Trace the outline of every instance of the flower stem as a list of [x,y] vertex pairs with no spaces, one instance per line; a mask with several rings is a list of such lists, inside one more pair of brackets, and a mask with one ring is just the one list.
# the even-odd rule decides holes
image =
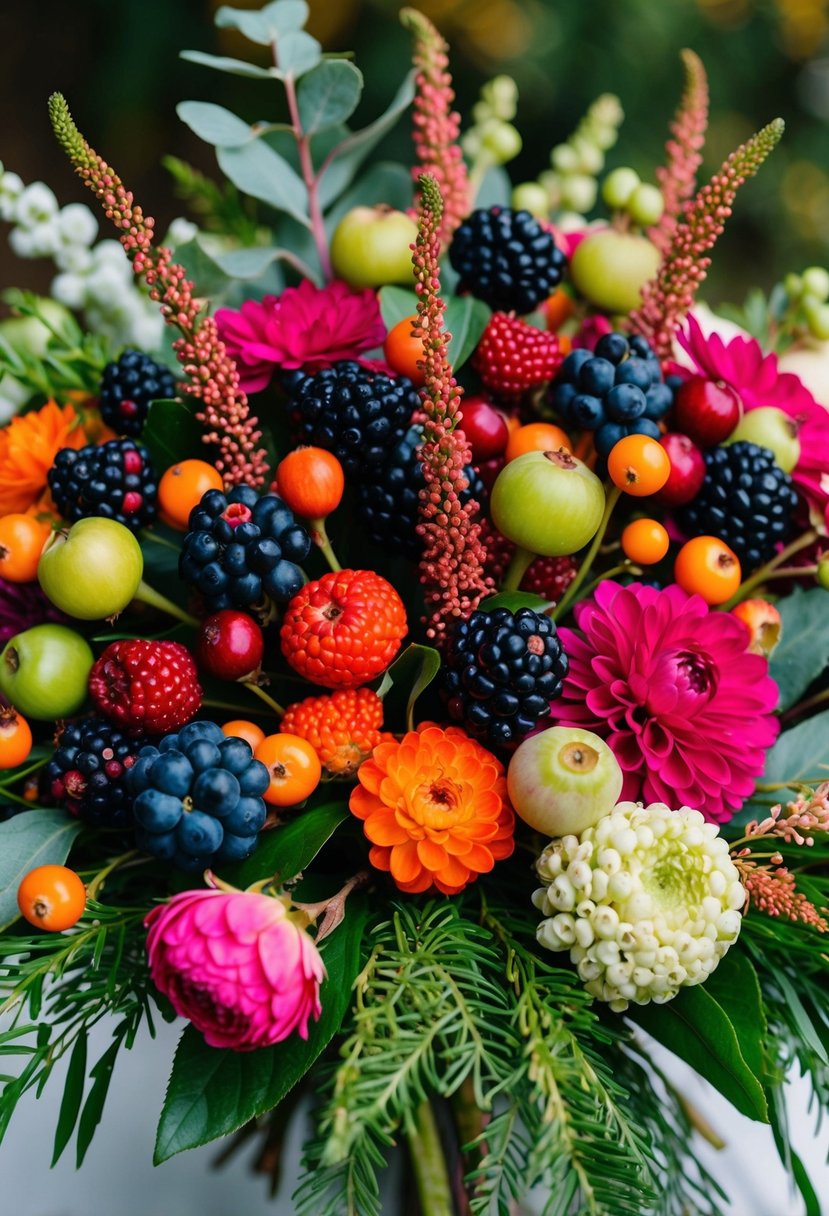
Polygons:
[[579,569],[578,573],[552,614],[552,619],[556,621],[563,615],[574,601],[590,570],[598,552],[607,529],[613,511],[622,493],[621,489],[615,486],[608,492],[604,513],[598,529]]
[[178,553],[180,552],[180,547],[172,542],[154,532],[149,528],[142,528],[140,531],[141,538],[160,546],[168,548]]
[[266,704],[270,707],[279,718],[283,717],[285,712],[284,708],[263,689],[258,685],[252,682],[244,682],[244,686],[260,698]]
[[584,590],[583,598],[585,598],[593,592],[600,582],[607,578],[612,578],[619,574],[629,574],[637,577],[642,574],[642,569],[627,560],[609,570],[601,574],[590,582]]
[[159,592],[150,586],[142,578],[134,598],[137,601],[159,610],[195,628],[199,626],[199,621]]
[[415,1111],[414,1124],[407,1135],[411,1159],[420,1206],[421,1216],[453,1216],[452,1191],[446,1162],[433,1110],[429,1102],[425,1100]]
[[342,568],[332,548],[325,526],[325,522],[323,518],[308,521],[311,538],[323,554],[332,572],[339,572]]
[[[732,597],[720,606],[721,610],[728,611],[747,597],[749,593],[762,584],[769,580],[770,576],[779,577],[785,577],[780,573],[775,573],[794,555],[814,542],[817,538],[817,531],[810,530],[785,547],[773,558],[742,583]],[[801,575],[809,572],[808,568],[801,568],[795,567],[796,575]],[[813,567],[812,573],[816,572],[817,567]]]
[[512,591],[517,590],[527,570],[537,555],[533,552],[518,545],[516,549],[505,576],[501,587],[501,591]]
[[781,721],[788,721],[793,718],[798,717],[812,709],[823,704],[829,700],[829,687],[791,707],[781,715]]
[[[325,281],[330,282],[332,278],[332,270],[319,193],[319,178],[314,171],[310,147],[310,138],[304,134],[298,107],[295,83],[291,73],[287,71],[283,80],[293,133],[296,141],[302,177],[308,192],[310,224]],[[278,66],[276,52],[274,65]]]
[[123,864],[139,856],[139,850],[131,849],[115,858],[106,866],[99,871],[88,885],[86,890],[87,900],[96,898],[98,893],[103,886],[108,876]]

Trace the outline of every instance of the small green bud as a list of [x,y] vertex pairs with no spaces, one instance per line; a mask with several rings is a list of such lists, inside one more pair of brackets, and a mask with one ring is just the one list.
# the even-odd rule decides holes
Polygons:
[[829,591],[829,553],[820,558],[818,562],[818,568],[816,576],[816,581],[820,587]]
[[551,165],[562,174],[577,172],[579,167],[578,155],[573,147],[569,144],[565,143],[554,148],[550,155]]
[[482,98],[489,102],[496,117],[506,120],[510,120],[515,116],[518,98],[518,89],[515,80],[506,74],[502,74],[495,77],[484,85],[481,91]]
[[640,179],[636,171],[629,167],[619,167],[611,172],[604,180],[602,187],[602,199],[608,207],[615,210],[626,208],[630,197],[640,184]]
[[624,111],[617,95],[606,93],[599,96],[589,109],[591,117],[608,126],[618,127],[624,119]]
[[579,161],[579,171],[585,175],[596,176],[604,165],[604,156],[600,148],[581,135],[572,139],[572,144],[577,154]]
[[521,150],[522,140],[519,132],[512,124],[498,120],[492,120],[482,132],[482,147],[490,152],[497,162],[503,164],[515,158]]
[[829,271],[819,266],[812,266],[803,271],[802,278],[802,287],[804,292],[817,298],[821,303],[826,301],[829,296]]
[[795,301],[799,299],[802,293],[803,287],[801,279],[797,274],[790,272],[785,277],[783,281],[784,290],[791,301]]
[[594,178],[582,175],[568,176],[562,183],[561,198],[562,205],[583,215],[594,207],[598,191],[597,184]]
[[518,184],[513,190],[511,199],[512,207],[516,209],[524,209],[538,218],[547,219],[550,207],[548,194],[543,185],[538,182],[531,181]]
[[656,186],[642,182],[634,190],[627,200],[626,209],[634,223],[644,226],[648,226],[658,223],[664,211],[664,200],[661,192]]
[[805,294],[801,300],[801,305],[807,324],[812,335],[822,341],[829,340],[829,305],[810,294]]
[[540,185],[544,188],[547,193],[548,199],[548,204],[551,209],[558,207],[561,203],[561,190],[563,178],[553,169],[542,171],[538,179]]

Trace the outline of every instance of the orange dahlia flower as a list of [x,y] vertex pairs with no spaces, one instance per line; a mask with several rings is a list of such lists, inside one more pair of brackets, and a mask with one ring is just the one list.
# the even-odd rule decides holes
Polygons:
[[330,775],[341,777],[353,775],[384,737],[381,731],[383,716],[383,704],[376,692],[367,688],[338,690],[332,694],[308,698],[288,706],[279,729],[306,739],[313,747],[319,756],[323,766]]
[[455,894],[513,852],[514,815],[508,801],[503,764],[457,727],[444,728],[424,723],[417,730],[408,732],[400,742],[382,742],[356,773],[360,784],[351,792],[350,807],[353,814],[364,821],[364,833],[371,843],[370,860],[376,868],[389,872],[399,888],[410,894],[434,888],[447,895]]
[[65,447],[80,448],[88,442],[79,416],[71,404],[60,407],[53,401],[49,401],[41,408],[13,418],[0,432],[0,515],[25,512],[41,497],[47,486],[47,475],[59,450]]

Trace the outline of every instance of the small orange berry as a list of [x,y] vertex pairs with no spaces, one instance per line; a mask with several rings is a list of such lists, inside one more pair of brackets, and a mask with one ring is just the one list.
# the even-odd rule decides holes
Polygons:
[[779,642],[781,633],[781,618],[779,610],[766,600],[756,598],[743,601],[731,609],[731,614],[742,622],[746,627],[749,639],[748,650],[752,653],[760,654],[769,657]]
[[247,742],[254,751],[265,737],[265,732],[256,724],[247,720],[233,720],[222,725],[222,731],[226,736],[240,738]]
[[161,477],[158,488],[159,511],[162,522],[179,531],[187,531],[190,512],[209,489],[223,490],[222,477],[212,464],[198,459],[187,459],[168,468]]
[[541,306],[541,310],[544,316],[547,329],[551,331],[558,331],[574,312],[575,306],[574,299],[566,289],[558,288]]
[[293,512],[306,520],[323,520],[339,506],[344,491],[345,481],[343,469],[336,455],[322,448],[311,446],[301,446],[285,456],[276,469],[276,492]]
[[47,864],[35,868],[25,875],[18,888],[17,901],[22,916],[32,925],[51,931],[60,932],[73,926],[80,919],[86,904],[86,889],[78,874],[66,866]]
[[0,518],[0,576],[11,582],[21,583],[34,581],[37,576],[37,567],[43,547],[51,532],[49,524],[38,520],[34,515],[26,513],[11,513]]
[[671,472],[671,461],[665,449],[655,440],[645,435],[631,434],[618,441],[611,450],[608,459],[608,473],[615,486],[631,496],[644,498],[657,492],[666,484]]
[[321,762],[312,745],[305,739],[291,733],[282,732],[265,737],[254,750],[254,757],[266,766],[271,778],[269,786],[262,795],[264,801],[270,805],[281,807],[291,807],[305,801],[316,788],[321,778]]
[[388,333],[383,345],[384,356],[388,364],[399,374],[406,376],[419,388],[425,381],[424,351],[422,338],[415,332],[413,327],[418,320],[417,314],[413,314],[398,322]]
[[568,451],[572,451],[572,443],[566,432],[560,427],[551,423],[537,422],[524,425],[511,431],[505,452],[505,458],[507,462],[530,451],[557,451],[563,447]]
[[670,541],[669,534],[663,525],[656,520],[643,518],[632,521],[622,532],[621,543],[623,551],[630,560],[641,565],[651,565],[659,562],[668,552]]
[[283,730],[303,737],[314,747],[326,771],[334,776],[351,776],[382,740],[383,704],[376,692],[367,688],[340,690],[331,694],[308,698],[288,706],[281,724]]
[[711,536],[697,536],[684,544],[677,555],[674,567],[674,577],[677,584],[690,594],[699,594],[710,606],[725,603],[737,590],[742,578],[740,563],[733,551],[718,538]]
[[0,707],[0,770],[14,769],[25,762],[32,749],[32,733],[27,721],[12,707]]

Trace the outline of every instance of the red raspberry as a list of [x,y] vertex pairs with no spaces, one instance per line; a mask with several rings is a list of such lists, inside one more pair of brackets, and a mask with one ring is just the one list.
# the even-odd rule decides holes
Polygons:
[[137,639],[112,642],[92,667],[89,682],[90,693],[100,711],[131,733],[163,734],[177,729],[191,720],[201,706],[202,690],[198,682],[196,665],[188,650],[181,643],[153,641]]
[[280,730],[307,739],[317,753],[326,771],[333,776],[345,777],[352,776],[359,766],[382,740],[383,703],[375,692],[367,688],[341,690],[328,695],[307,698],[288,707],[280,725]]
[[551,333],[540,330],[509,314],[496,312],[492,316],[480,340],[472,359],[473,365],[487,389],[505,398],[518,398],[527,390],[543,382],[551,380],[558,370],[563,358],[557,337]]
[[389,582],[371,571],[341,570],[309,583],[289,602],[280,632],[282,652],[290,665],[308,681],[328,687],[355,688],[383,672],[394,657],[407,630],[405,609],[399,596]]

